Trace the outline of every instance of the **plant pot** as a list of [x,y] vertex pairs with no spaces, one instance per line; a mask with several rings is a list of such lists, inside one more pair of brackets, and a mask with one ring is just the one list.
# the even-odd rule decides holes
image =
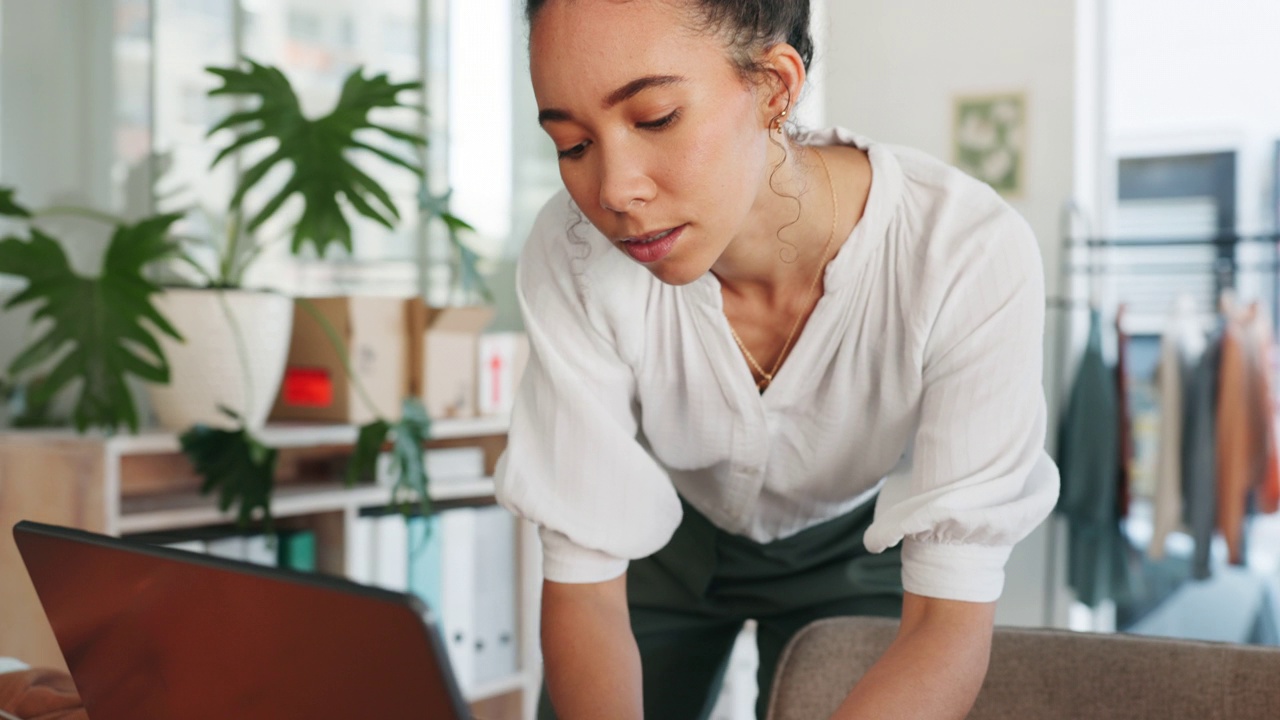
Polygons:
[[237,424],[219,410],[220,404],[237,412],[251,430],[261,428],[269,414],[283,378],[292,329],[293,299],[279,294],[253,291],[171,288],[155,297],[155,306],[186,339],[183,343],[161,335],[160,342],[171,368],[169,385],[148,385],[149,400],[161,427],[181,432],[198,423],[227,429]]

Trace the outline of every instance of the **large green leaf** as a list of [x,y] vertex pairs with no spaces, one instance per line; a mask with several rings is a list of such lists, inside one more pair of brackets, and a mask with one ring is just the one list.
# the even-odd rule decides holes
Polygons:
[[0,241],[0,272],[25,278],[27,286],[4,305],[6,309],[29,303],[36,305],[32,321],[48,320],[48,330],[16,356],[8,370],[13,376],[53,360],[53,369],[33,391],[29,401],[40,406],[74,381],[79,381],[79,394],[75,402],[74,421],[80,432],[91,426],[114,430],[124,424],[136,432],[139,418],[126,382],[130,374],[151,382],[168,383],[169,366],[151,327],[180,341],[180,334],[153,306],[151,296],[162,291],[144,277],[145,266],[169,256],[177,248],[167,237],[168,228],[181,216],[162,214],[132,225],[118,225],[107,250],[101,275],[95,279],[76,275],[58,241],[32,227],[30,240],[8,237]]
[[380,418],[360,427],[352,458],[346,474],[346,485],[351,486],[359,482],[374,481],[378,459],[386,442],[390,428],[389,423]]
[[224,512],[236,504],[238,523],[242,526],[249,525],[257,508],[262,510],[264,524],[269,533],[273,527],[270,507],[278,450],[265,446],[242,427],[236,430],[217,429],[202,425],[197,425],[180,436],[181,449],[192,462],[196,470],[204,479],[201,490],[205,494],[217,491],[219,508]]
[[246,230],[251,233],[276,214],[292,195],[300,196],[304,205],[301,217],[293,231],[292,248],[295,253],[310,242],[321,257],[334,241],[350,252],[352,248],[351,228],[339,198],[344,198],[356,212],[392,229],[401,217],[388,191],[351,161],[352,150],[370,153],[422,177],[423,169],[416,163],[357,139],[357,133],[371,131],[416,147],[427,144],[423,136],[372,123],[368,116],[374,108],[414,107],[398,101],[399,93],[420,88],[421,82],[391,83],[383,73],[366,79],[359,67],[346,78],[338,103],[328,115],[313,119],[306,118],[287,78],[278,69],[247,61],[248,69],[207,67],[224,82],[209,95],[255,96],[260,100],[257,109],[233,113],[210,130],[210,135],[223,129],[233,129],[238,138],[215,157],[214,165],[242,149],[266,140],[275,140],[273,151],[244,172],[231,201],[233,209],[241,209],[246,194],[279,165],[292,169],[282,188],[250,217]]

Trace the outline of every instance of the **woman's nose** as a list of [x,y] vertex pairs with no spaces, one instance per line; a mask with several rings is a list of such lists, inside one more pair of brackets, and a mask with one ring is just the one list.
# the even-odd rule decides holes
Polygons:
[[644,165],[639,159],[616,152],[604,157],[602,162],[600,186],[600,204],[604,209],[620,213],[625,213],[633,210],[654,199],[656,192],[656,185],[645,170]]

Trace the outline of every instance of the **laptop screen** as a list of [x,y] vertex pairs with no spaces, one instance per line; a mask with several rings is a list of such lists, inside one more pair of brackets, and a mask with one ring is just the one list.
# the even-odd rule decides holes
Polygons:
[[329,578],[261,567],[164,548],[142,546],[102,535],[22,521],[14,529],[15,539],[85,706],[92,720],[224,720],[340,718],[416,718],[454,720],[467,715],[434,625],[424,619],[425,607],[415,598]]

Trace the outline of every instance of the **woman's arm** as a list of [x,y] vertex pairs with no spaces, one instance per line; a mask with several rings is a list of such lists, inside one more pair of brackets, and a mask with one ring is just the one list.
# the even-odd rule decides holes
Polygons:
[[861,679],[834,715],[833,720],[890,720],[898,718],[941,720],[964,718],[972,707],[987,672],[994,621],[995,603],[974,603],[930,598],[907,592],[904,600],[903,615],[898,635],[884,654]]
[[559,720],[595,720],[601,718],[616,720],[642,720],[641,666],[638,649],[630,626],[625,574],[618,578],[600,583],[569,584],[543,581],[541,636],[547,687]]

